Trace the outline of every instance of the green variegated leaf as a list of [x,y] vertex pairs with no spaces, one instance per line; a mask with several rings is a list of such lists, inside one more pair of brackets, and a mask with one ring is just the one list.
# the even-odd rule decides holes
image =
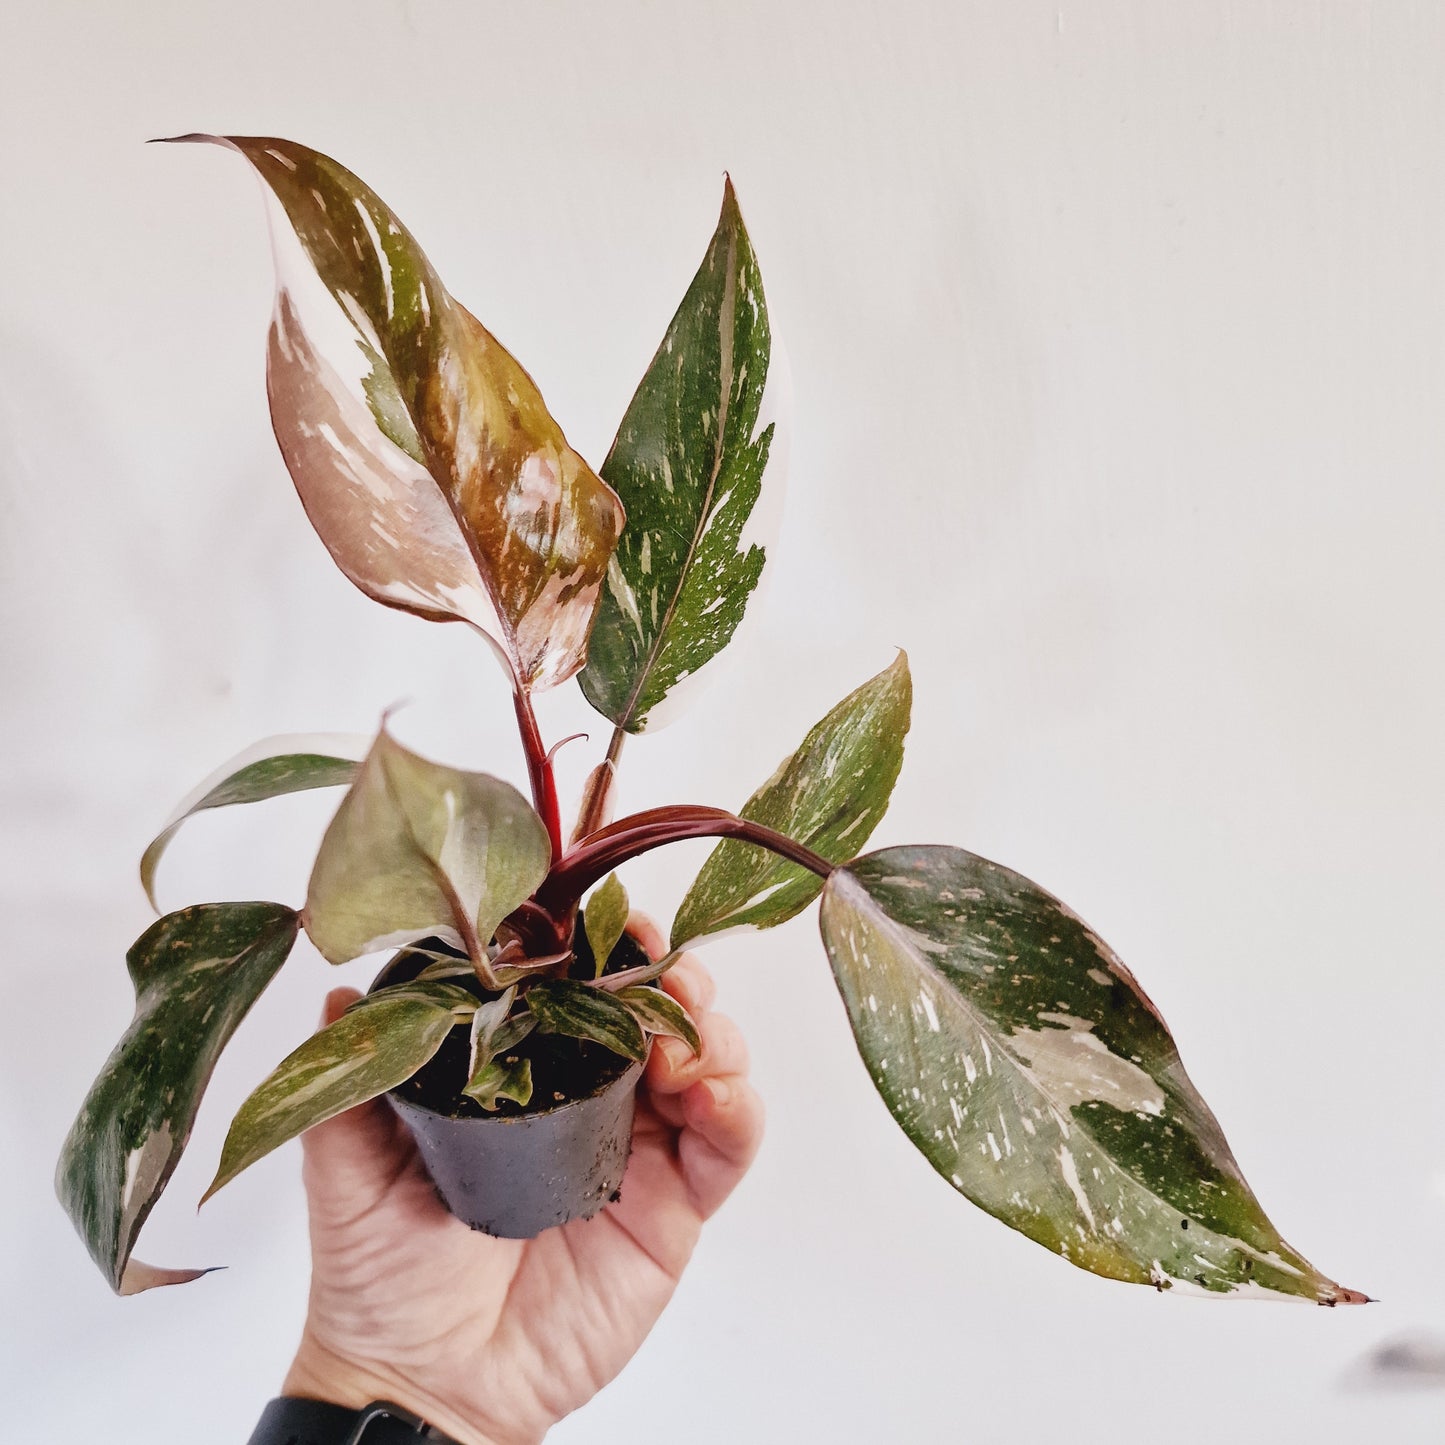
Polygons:
[[207,1271],[158,1269],[129,1258],[138,1233],[171,1176],[188,1141],[200,1102],[221,1052],[246,1013],[287,957],[297,934],[295,911],[274,903],[240,902],[199,905],[165,916],[145,932],[126,955],[136,994],[135,1017],[90,1091],[65,1142],[56,1174],[57,1194],[112,1288],[123,1294],[194,1278]]
[[276,1148],[309,1129],[404,1082],[434,1056],[456,1021],[453,1011],[443,1003],[411,993],[395,998],[379,998],[366,1007],[349,1010],[293,1051],[245,1101],[229,1128],[217,1174],[203,1196],[202,1204],[246,1168]]
[[165,849],[183,822],[197,812],[229,805],[257,802],[290,793],[350,783],[370,741],[360,736],[326,735],[288,735],[264,739],[236,756],[205,780],[180,803],[142,856],[140,870],[141,882],[153,907],[157,907],[154,889],[155,872]]
[[484,1110],[496,1110],[499,1098],[506,1098],[522,1106],[530,1102],[533,1090],[531,1063],[529,1059],[517,1059],[509,1063],[491,1062],[479,1067],[461,1093],[476,1101]]
[[680,1003],[662,990],[643,986],[620,989],[614,996],[631,1010],[646,1033],[663,1035],[684,1040],[696,1056],[700,1054],[702,1046],[700,1035],[694,1022]]
[[517,1046],[537,1025],[536,1017],[526,1010],[516,1014],[511,1013],[517,996],[515,987],[509,987],[500,995],[483,1003],[472,1017],[469,1079],[462,1092],[487,1110],[496,1110],[498,1098],[506,1097],[522,1106],[529,1102],[532,1092],[532,1077],[530,1061],[522,1059],[499,1060],[498,1056]]
[[382,729],[326,833],[311,876],[303,925],[319,951],[333,963],[435,934],[475,958],[479,958],[498,923],[530,896],[546,875],[551,855],[546,829],[527,801],[512,786],[485,774],[463,772],[427,761],[400,746]]
[[513,1013],[517,990],[513,985],[499,995],[484,1002],[476,1009],[471,1021],[469,1076],[473,1080],[496,1056],[516,1047],[536,1027],[537,1019],[524,1008],[519,1012]]
[[1192,1085],[1160,1015],[1110,949],[1059,901],[1019,875],[954,847],[902,847],[880,851],[833,872],[823,893],[821,931],[863,1060],[896,1121],[939,1173],[980,1207],[1081,1267],[1108,1277],[1193,1292],[1287,1294],[1329,1305],[1365,1299],[1322,1275],[1280,1237],[1248,1187],[1215,1119]]
[[568,444],[528,374],[447,291],[410,233],[374,191],[331,158],[289,141],[260,137],[185,136],[177,139],[229,145],[250,161],[267,188],[279,277],[267,368],[273,428],[306,511],[337,564],[369,597],[434,620],[464,619],[498,644],[522,687],[550,688],[580,668],[602,580],[624,517],[616,497]]
[[587,940],[592,949],[595,962],[595,974],[600,977],[614,949],[622,937],[626,927],[630,907],[627,892],[614,872],[609,875],[594,891],[588,900],[584,910],[584,924]]
[[630,1008],[609,993],[571,980],[555,980],[534,985],[526,994],[526,1002],[541,1032],[592,1040],[629,1059],[640,1060],[646,1058],[646,1044],[642,1029]]
[[347,1011],[355,1011],[405,997],[417,999],[451,1011],[457,1019],[470,1020],[478,1008],[478,997],[467,989],[441,980],[418,977],[410,981],[386,985],[367,994],[350,1005]]
[[418,981],[427,981],[476,976],[475,969],[469,960],[460,960],[450,955],[438,955],[433,962],[427,965],[417,976]]
[[781,505],[788,407],[785,369],[773,341],[759,269],[729,181],[713,241],[629,407],[601,473],[627,507],[628,523],[611,562],[581,688],[594,707],[628,733],[661,725],[679,705],[678,684],[692,681],[732,638],[761,574]]
[[[836,705],[743,807],[739,816],[765,825],[804,844],[832,863],[858,855],[884,814],[901,767],[904,742],[910,724],[912,688],[907,656],[901,650],[893,663]],[[726,840],[714,849],[680,905],[670,937],[674,949],[713,932],[746,926],[765,929],[793,917],[815,898],[823,886],[818,875],[751,844]]]

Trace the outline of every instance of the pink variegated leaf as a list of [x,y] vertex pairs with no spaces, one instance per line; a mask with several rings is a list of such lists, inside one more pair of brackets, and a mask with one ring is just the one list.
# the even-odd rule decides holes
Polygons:
[[275,433],[309,517],[342,571],[373,599],[433,620],[465,620],[496,644],[523,689],[551,688],[581,667],[605,572],[623,524],[622,504],[566,441],[529,375],[471,314],[450,296],[414,239],[377,194],[328,156],[275,138],[195,136],[178,138],[227,145],[253,165],[268,195],[277,268],[277,296],[268,357],[268,390]]

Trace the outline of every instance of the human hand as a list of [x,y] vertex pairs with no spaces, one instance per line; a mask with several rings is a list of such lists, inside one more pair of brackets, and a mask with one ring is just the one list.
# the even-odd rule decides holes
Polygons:
[[[517,1445],[541,1440],[551,1425],[595,1395],[631,1358],[672,1295],[706,1221],[737,1185],[757,1152],[763,1127],[762,1102],[747,1081],[747,1050],[734,1022],[710,1010],[715,986],[703,965],[689,953],[660,982],[694,1016],[704,1043],[699,1059],[677,1040],[656,1039],[638,1095],[632,1150],[619,1199],[591,1220],[572,1222],[527,1241],[497,1239],[469,1230],[441,1205],[407,1130],[382,1099],[357,1108],[309,1131],[302,1140],[313,1255],[307,1322],[282,1392],[357,1408],[375,1399],[391,1399],[467,1445]],[[628,927],[652,958],[666,946],[655,924],[635,915]],[[324,1020],[333,1021],[358,995],[341,988],[328,996]]]

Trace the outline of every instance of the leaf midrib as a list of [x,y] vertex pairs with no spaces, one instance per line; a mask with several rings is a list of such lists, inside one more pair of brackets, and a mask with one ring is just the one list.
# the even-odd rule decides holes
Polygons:
[[720,305],[720,392],[713,461],[699,516],[678,576],[677,584],[665,610],[644,663],[639,670],[617,726],[626,730],[635,719],[634,710],[660,654],[689,573],[712,513],[713,499],[725,456],[726,431],[733,379],[734,345],[736,325],[736,262],[738,239],[737,230],[734,226],[729,231],[722,301]]

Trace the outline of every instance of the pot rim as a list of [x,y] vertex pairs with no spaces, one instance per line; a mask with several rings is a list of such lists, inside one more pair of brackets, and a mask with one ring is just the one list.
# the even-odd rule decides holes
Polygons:
[[385,1096],[394,1107],[413,1111],[451,1122],[473,1126],[520,1126],[539,1119],[555,1117],[569,1110],[590,1104],[617,1088],[627,1085],[635,1088],[647,1060],[632,1060],[621,1074],[584,1096],[553,1103],[544,1109],[530,1110],[516,1114],[487,1114],[481,1118],[471,1116],[461,1117],[400,1096],[395,1089],[386,1091]]

